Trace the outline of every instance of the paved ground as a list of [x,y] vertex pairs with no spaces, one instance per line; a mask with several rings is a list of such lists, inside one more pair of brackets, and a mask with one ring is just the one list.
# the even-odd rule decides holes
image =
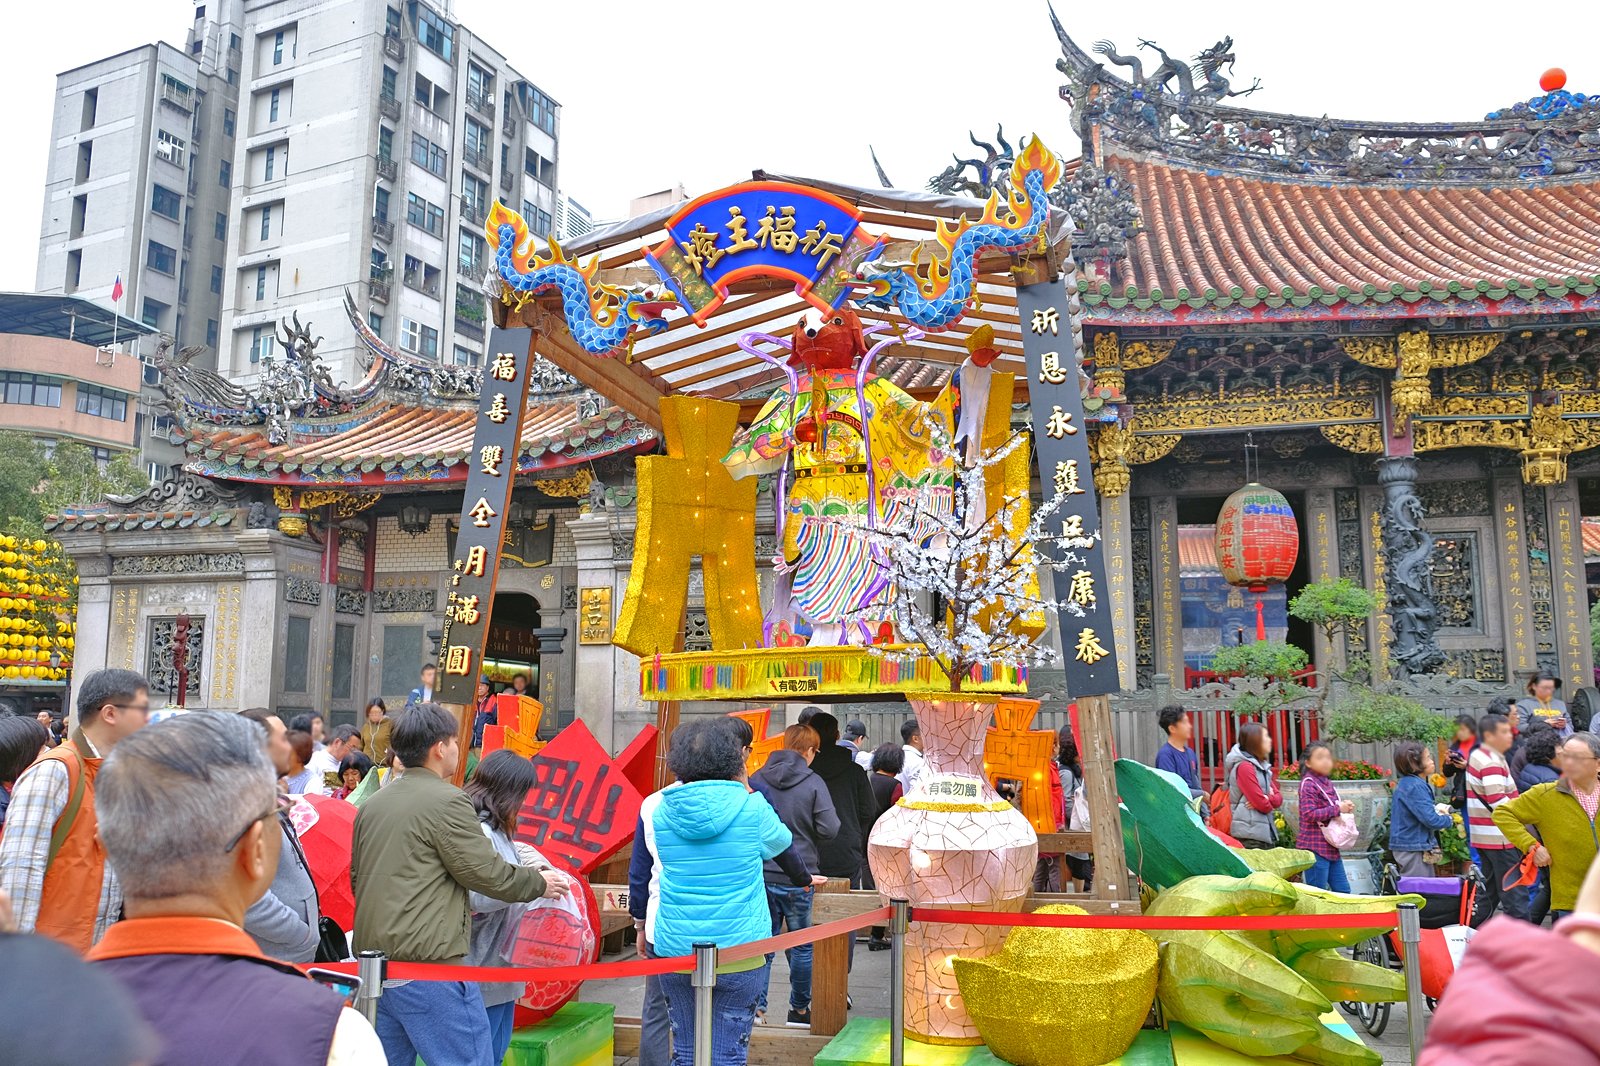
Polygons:
[[[864,944],[857,947],[850,985],[854,1006],[851,1016],[887,1017],[889,1012],[889,952],[866,952]],[[643,983],[641,979],[589,983],[583,987],[580,998],[587,1001],[611,1003],[619,1016],[638,1017],[642,1003]],[[1397,1004],[1392,1007],[1390,1022],[1381,1037],[1368,1036],[1352,1018],[1352,1025],[1368,1044],[1383,1055],[1385,1064],[1408,1064],[1410,1060],[1407,1039],[1405,1004]],[[781,1025],[786,1011],[788,988],[788,972],[785,960],[781,955],[775,959],[773,980],[769,997],[773,1007],[769,1012]],[[636,1066],[636,1060],[618,1058],[615,1066]],[[633,957],[631,950],[626,955],[608,957],[607,961]],[[762,1065],[752,1060],[752,1066]]]

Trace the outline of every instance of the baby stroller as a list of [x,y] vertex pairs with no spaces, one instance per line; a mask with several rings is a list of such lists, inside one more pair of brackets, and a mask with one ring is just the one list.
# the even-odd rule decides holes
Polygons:
[[[1460,877],[1402,877],[1392,864],[1384,867],[1382,892],[1386,894],[1417,894],[1425,900],[1419,911],[1421,938],[1419,953],[1422,988],[1429,1010],[1433,1010],[1473,932],[1470,925],[1483,876],[1474,864]],[[1391,969],[1401,969],[1404,955],[1398,928],[1352,947],[1351,958]],[[1344,1009],[1355,1017],[1369,1034],[1381,1036],[1389,1021],[1392,1003],[1344,1002]]]

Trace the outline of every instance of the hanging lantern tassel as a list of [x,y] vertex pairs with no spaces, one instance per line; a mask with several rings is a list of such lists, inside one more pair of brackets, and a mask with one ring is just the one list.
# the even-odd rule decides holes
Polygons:
[[1265,619],[1265,606],[1264,597],[1258,596],[1256,604],[1256,638],[1258,642],[1264,642],[1267,638]]

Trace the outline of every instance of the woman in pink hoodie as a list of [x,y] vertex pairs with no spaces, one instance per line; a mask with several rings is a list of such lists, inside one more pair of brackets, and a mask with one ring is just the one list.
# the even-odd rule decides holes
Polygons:
[[1506,916],[1495,917],[1478,930],[1436,1010],[1420,1060],[1421,1066],[1521,1066],[1532,1063],[1559,1063],[1563,1066],[1595,1066],[1600,1063],[1600,984],[1593,979],[1600,962],[1600,861],[1590,866],[1571,916],[1558,922],[1551,931]]

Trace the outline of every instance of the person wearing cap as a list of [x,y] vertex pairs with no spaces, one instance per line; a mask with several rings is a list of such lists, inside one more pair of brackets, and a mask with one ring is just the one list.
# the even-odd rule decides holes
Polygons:
[[1574,731],[1566,704],[1556,696],[1561,684],[1560,679],[1550,672],[1541,670],[1533,676],[1528,685],[1528,696],[1516,702],[1518,732],[1525,733],[1535,720],[1544,721],[1557,731],[1558,735],[1564,739],[1572,736]]
[[871,773],[872,752],[866,743],[867,731],[865,725],[859,720],[851,719],[845,725],[839,745],[851,749],[851,759],[866,772]]

